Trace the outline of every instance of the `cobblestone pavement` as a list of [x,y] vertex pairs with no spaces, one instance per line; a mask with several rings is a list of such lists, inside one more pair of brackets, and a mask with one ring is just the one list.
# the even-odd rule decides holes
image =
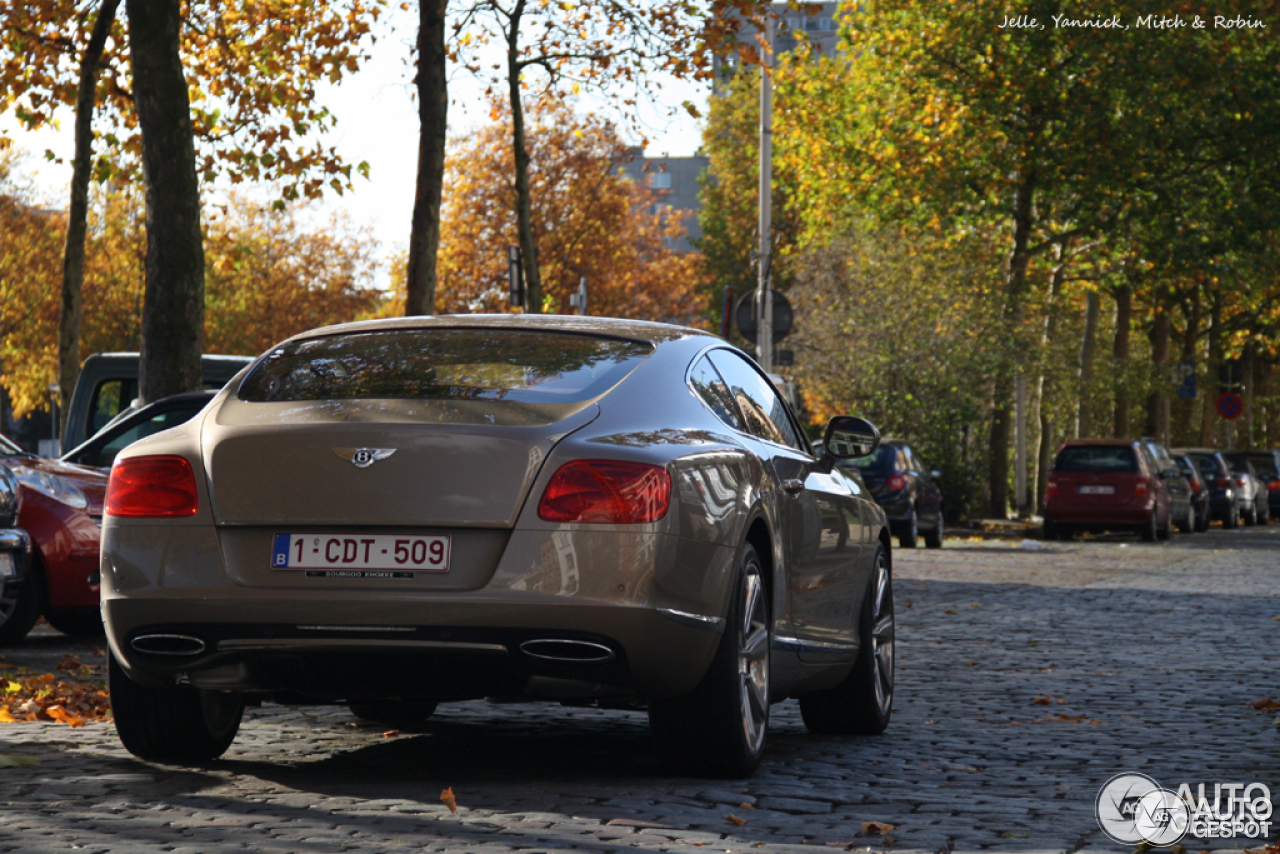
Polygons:
[[[196,769],[137,762],[120,747],[111,725],[0,724],[0,754],[28,756],[39,764],[0,769],[0,851],[210,854],[225,852],[548,852],[552,851],[811,852],[851,849],[867,852],[1127,852],[1100,833],[1092,811],[1100,784],[1121,771],[1143,772],[1171,789],[1182,783],[1263,782],[1280,796],[1280,741],[1274,712],[1256,711],[1251,702],[1280,696],[1275,664],[1280,626],[1280,526],[1177,537],[1173,544],[1147,545],[1130,538],[1061,543],[950,540],[942,551],[895,551],[900,665],[896,713],[888,733],[876,738],[818,738],[806,734],[795,702],[776,705],[767,759],[755,777],[745,781],[710,781],[667,777],[653,756],[643,715],[534,705],[502,706],[474,703],[445,706],[421,729],[388,736],[340,711],[265,707],[251,711],[225,760]],[[93,649],[46,630],[21,649],[4,650],[9,662],[50,670],[67,650],[94,661]],[[1236,849],[1259,840],[1187,840],[1190,851]],[[868,820],[897,826],[884,835],[858,835]],[[457,794],[458,812],[452,815],[438,797],[447,785]]]

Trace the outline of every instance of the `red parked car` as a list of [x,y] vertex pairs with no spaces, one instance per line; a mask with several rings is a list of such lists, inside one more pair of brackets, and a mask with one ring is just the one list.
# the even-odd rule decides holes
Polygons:
[[101,515],[107,477],[104,472],[30,454],[0,434],[0,462],[11,468],[21,486],[22,501],[18,524],[29,533],[34,553],[26,579],[16,592],[17,598],[0,627],[0,646],[13,644],[23,639],[42,613],[57,630],[70,634],[94,634],[102,632],[99,604],[98,569]]
[[1183,476],[1177,469],[1160,470],[1154,458],[1140,442],[1122,439],[1077,439],[1064,442],[1060,447],[1048,479],[1044,512],[1044,539],[1067,538],[1076,530],[1101,531],[1133,530],[1145,541],[1169,538],[1171,532],[1170,497],[1164,479]]

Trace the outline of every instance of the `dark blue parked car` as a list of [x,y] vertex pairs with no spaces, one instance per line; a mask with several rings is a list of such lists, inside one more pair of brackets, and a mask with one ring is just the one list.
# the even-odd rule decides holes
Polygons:
[[870,456],[839,461],[838,465],[850,471],[857,471],[888,517],[891,532],[903,548],[914,548],[921,534],[929,548],[941,548],[945,529],[943,496],[935,481],[942,473],[928,470],[907,443],[897,440],[887,440]]

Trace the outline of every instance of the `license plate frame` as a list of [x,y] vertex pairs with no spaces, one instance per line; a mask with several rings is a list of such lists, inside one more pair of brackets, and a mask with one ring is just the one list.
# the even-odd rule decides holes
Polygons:
[[1079,487],[1079,493],[1085,495],[1115,495],[1115,485],[1085,485]]
[[395,573],[394,577],[403,577],[400,573],[419,573],[444,574],[450,571],[452,538],[448,535],[298,533],[277,533],[273,536],[270,563],[272,569],[279,571],[304,571],[311,576],[312,571],[335,572],[368,572],[370,577],[382,577],[387,573]]

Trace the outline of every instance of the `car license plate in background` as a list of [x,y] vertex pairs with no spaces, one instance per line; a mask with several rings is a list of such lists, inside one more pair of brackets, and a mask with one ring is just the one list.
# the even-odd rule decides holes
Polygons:
[[448,572],[451,542],[449,536],[357,535],[297,534],[277,533],[273,542],[272,568],[283,570],[306,569],[339,570],[378,570],[420,572]]
[[14,561],[12,555],[8,553],[0,553],[0,579],[9,578],[14,577],[15,573]]
[[1107,495],[1114,494],[1115,488],[1111,485],[1098,485],[1096,486],[1082,486],[1078,489],[1080,494],[1084,494]]

